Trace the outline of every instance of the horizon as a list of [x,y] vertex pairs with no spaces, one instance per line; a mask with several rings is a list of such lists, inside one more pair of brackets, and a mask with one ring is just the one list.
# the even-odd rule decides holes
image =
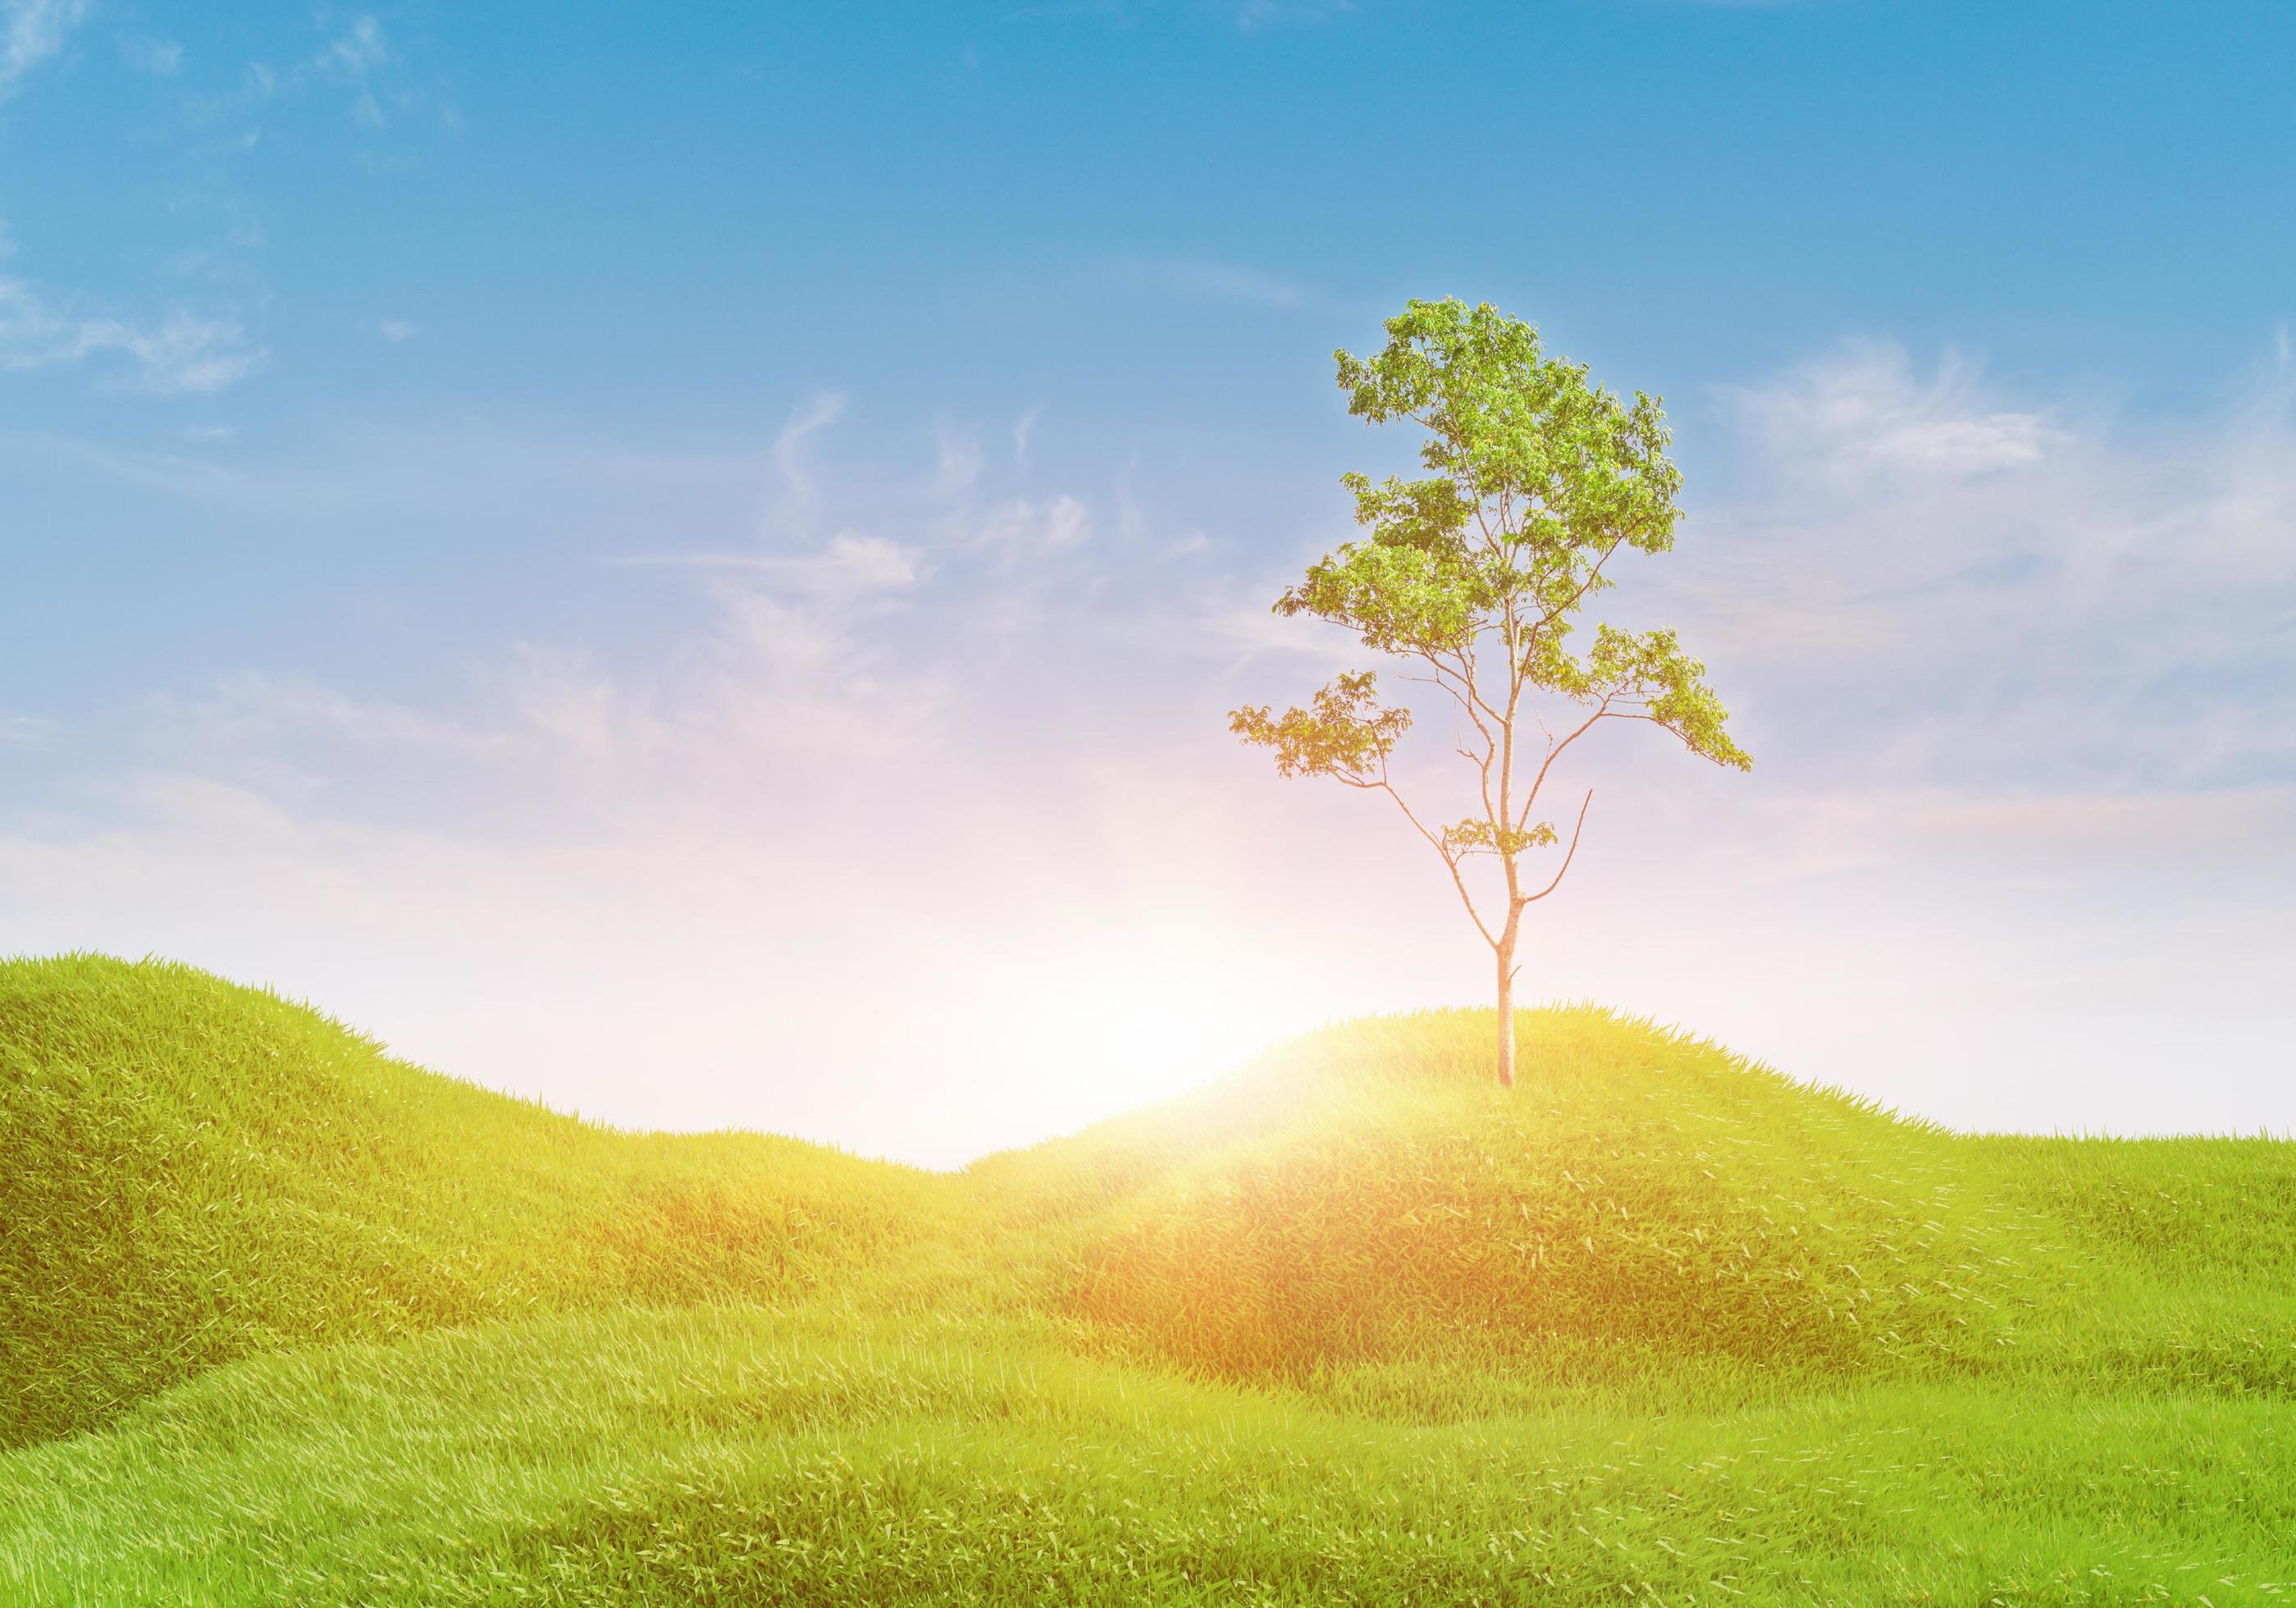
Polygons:
[[1244,1],[732,18],[394,6],[203,12],[108,0],[0,0],[0,955],[155,954],[311,1005],[430,1069],[627,1128],[753,1128],[945,1169],[1188,1089],[1288,1034],[1367,1014],[1482,1004],[1488,963],[1425,855],[1366,800],[1275,776],[1225,729],[1234,704],[1289,701],[1373,656],[1340,633],[1268,614],[1280,589],[1354,531],[1340,475],[1407,466],[1416,435],[1349,418],[1330,353],[1371,351],[1406,297],[1457,297],[1521,316],[1612,390],[1664,395],[1688,511],[1674,553],[1629,564],[1595,618],[1680,626],[1757,762],[1737,777],[1617,733],[1572,778],[1596,792],[1586,852],[1528,928],[1521,1002],[1588,1001],[1957,1129],[2117,1134],[2296,1131],[2296,364],[2295,119],[2271,116],[2296,12],[2230,6],[2205,30],[2144,8],[1645,4],[1548,10]]

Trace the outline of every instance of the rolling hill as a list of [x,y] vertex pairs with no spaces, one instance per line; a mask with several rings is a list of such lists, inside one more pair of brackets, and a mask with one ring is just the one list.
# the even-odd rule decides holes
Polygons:
[[405,1065],[317,1013],[182,967],[77,957],[0,966],[0,1596],[27,1603],[882,1603],[2266,1602],[2296,1596],[2296,1149],[2266,1139],[2131,1142],[1958,1136],[1749,1065],[1713,1046],[1588,1009],[1524,1013],[1518,1088],[1489,1086],[1487,1013],[1369,1020],[1292,1041],[1200,1093],[941,1176],[761,1136],[618,1134]]

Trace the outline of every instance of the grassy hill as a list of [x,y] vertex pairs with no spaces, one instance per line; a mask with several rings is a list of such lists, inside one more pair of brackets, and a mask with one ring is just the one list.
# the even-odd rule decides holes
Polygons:
[[224,1362],[291,1346],[376,1338],[604,1304],[785,1300],[854,1265],[884,1256],[924,1228],[947,1181],[781,1138],[745,1134],[678,1136],[620,1135],[389,1060],[369,1041],[309,1011],[183,967],[77,958],[0,967],[0,1447],[105,1424],[127,1407]]
[[1521,1087],[1488,1086],[1488,1017],[1456,1012],[1362,1022],[1292,1042],[1200,1094],[942,1177],[759,1136],[618,1135],[402,1065],[323,1017],[182,968],[78,958],[0,969],[0,1602],[884,1603],[2267,1602],[2296,1597],[2296,1150],[2279,1141],[2044,1141],[1951,1135],[1750,1067],[1718,1048],[1589,1010],[1524,1014]]

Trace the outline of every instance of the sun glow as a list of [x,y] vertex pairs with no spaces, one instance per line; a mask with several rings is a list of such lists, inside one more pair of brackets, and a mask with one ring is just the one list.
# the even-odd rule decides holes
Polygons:
[[1312,1024],[1303,1007],[1286,1008],[1284,989],[1267,989],[1267,965],[1244,958],[1234,939],[1218,931],[1166,929],[1082,935],[1055,949],[1048,948],[1008,971],[1003,964],[984,969],[1006,980],[1002,996],[1009,999],[1011,977],[1031,977],[1036,997],[1027,1010],[999,1012],[996,1027],[1013,1057],[1014,1079],[1039,1090],[1046,1112],[1068,1124],[1087,1121],[1201,1085],[1288,1033]]

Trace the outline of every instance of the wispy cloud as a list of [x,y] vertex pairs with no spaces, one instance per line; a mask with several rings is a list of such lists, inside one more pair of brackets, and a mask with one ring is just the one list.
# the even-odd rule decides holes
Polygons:
[[1044,0],[1020,7],[1013,13],[1019,18],[1046,21],[1097,19],[1128,30],[1160,15],[1199,23],[1224,24],[1250,34],[1287,25],[1311,26],[1332,21],[1357,12],[1357,0]]
[[[2277,369],[2218,415],[2177,425],[2120,422],[2068,398],[2049,405],[2006,397],[1969,361],[1948,355],[1924,375],[1898,348],[1866,342],[1724,396],[1749,450],[1750,487],[1739,502],[1693,520],[1661,584],[1677,608],[1700,618],[1710,658],[1743,666],[1800,745],[1872,778],[1955,777],[1972,787],[2209,787],[2296,772],[2296,413]],[[1847,719],[1860,735],[1848,751],[1827,724]],[[1806,684],[1824,665],[1823,698]]]
[[1236,27],[1248,33],[1285,25],[1309,25],[1325,23],[1353,13],[1357,8],[1353,0],[1243,0],[1234,12]]
[[[1147,1021],[1170,998],[1253,1013],[1254,1033],[1468,992],[1472,954],[1422,867],[1357,800],[1278,785],[1219,734],[1234,702],[1299,695],[1358,645],[1268,615],[1275,555],[1224,538],[1230,573],[1167,563],[1154,516],[992,465],[954,490],[929,432],[865,472],[824,438],[849,410],[824,393],[763,440],[689,456],[441,429],[327,454],[233,448],[234,508],[307,527],[313,502],[248,486],[267,473],[335,477],[327,505],[472,521],[612,509],[588,534],[671,529],[614,590],[659,587],[643,617],[683,622],[594,650],[564,640],[486,645],[466,674],[403,691],[274,669],[132,715],[74,784],[111,808],[0,820],[0,943],[157,946],[324,995],[455,1068],[506,1083],[547,1063],[553,1097],[635,1120],[765,1123],[941,1160],[1086,1115],[1069,1039],[1014,1046],[1015,991]],[[1947,1114],[2003,1120],[2001,1097],[1940,1088],[1949,1025],[2051,999],[2019,1040],[2018,1089],[2093,1091],[2100,1064],[2042,1031],[2137,993],[2194,1021],[2214,990],[2259,997],[2292,960],[2281,911],[2296,893],[2296,757],[2285,757],[2296,453],[2279,371],[2227,415],[2174,430],[2095,420],[2061,398],[2021,397],[1960,366],[1853,360],[1803,366],[1731,394],[1755,474],[1731,507],[1701,506],[1671,560],[1628,572],[1609,603],[1652,607],[1707,656],[1759,763],[1752,778],[1719,777],[1630,740],[1605,752],[1593,852],[1537,943],[1538,987],[1686,1018],[1796,1066]],[[2039,455],[1877,448],[1841,476],[1812,470],[1845,442],[1919,442],[2006,415],[2035,418]],[[939,1105],[909,1078],[920,1044],[995,1075]],[[2067,1107],[2143,1127],[2138,1102]],[[761,1079],[767,1062],[837,1074]]]
[[2035,464],[2063,437],[2046,416],[2038,411],[2003,407],[1989,399],[1981,366],[1961,353],[1948,352],[1927,380],[1916,375],[1909,354],[1895,342],[1871,340],[1849,342],[1775,381],[1756,386],[1724,388],[1724,393],[1777,463],[1806,473],[1835,478],[1887,472],[1929,478],[1958,478]]
[[121,60],[134,71],[153,78],[172,78],[180,70],[184,57],[184,47],[178,41],[144,34],[121,35],[117,42]]
[[[365,12],[339,20],[323,12],[316,21],[323,36],[315,49],[281,64],[261,60],[246,62],[232,88],[186,99],[185,109],[197,121],[209,125],[243,123],[266,106],[295,100],[323,86],[348,94],[352,121],[371,131],[381,131],[411,111],[428,111],[450,127],[459,121],[452,109],[406,76],[406,62],[375,15]],[[260,131],[249,126],[233,142],[244,149],[259,142]]]
[[142,322],[64,308],[20,279],[0,278],[0,371],[64,366],[109,356],[125,358],[130,371],[125,383],[128,389],[156,395],[214,392],[237,382],[254,370],[264,356],[235,322],[177,311],[155,321]]
[[[1066,1030],[1024,1040],[962,1028],[940,1060],[964,1073],[995,1065],[989,1095],[923,1105],[904,1093],[902,1049],[1005,1004],[1012,978],[1037,978],[1060,1013],[1115,1016],[1206,989],[1266,1012],[1236,970],[1248,957],[1237,922],[1189,913],[1234,879],[1165,877],[1153,844],[1177,835],[1204,839],[1212,801],[1160,763],[1159,738],[1130,726],[1117,765],[1073,737],[1123,719],[1098,678],[1138,599],[1108,585],[1084,496],[1031,484],[968,488],[951,505],[931,447],[904,472],[851,472],[821,449],[841,406],[816,396],[739,466],[769,505],[802,487],[808,519],[752,535],[727,496],[725,551],[660,556],[662,586],[689,622],[635,651],[606,654],[557,642],[496,648],[452,685],[406,694],[296,672],[245,673],[119,718],[70,820],[0,809],[0,945],[100,942],[132,928],[161,949],[189,944],[180,915],[203,911],[199,958],[325,995],[444,1065],[514,1085],[514,1056],[542,1046],[552,1099],[631,1120],[700,1126],[748,1120],[944,1162],[1051,1124],[1074,1124],[1211,1069],[1281,1019],[1183,1054],[1145,1045],[1079,1084]],[[557,460],[457,440],[422,450],[397,439],[356,460],[363,473],[431,480],[470,464],[540,483],[611,473],[650,489],[677,477],[670,468],[567,443]],[[622,997],[681,1023],[686,1038],[634,1103],[625,1037],[594,1009],[611,995],[578,980],[610,947],[632,957]],[[439,967],[491,953],[492,1021],[523,1020],[526,1031],[482,1043]],[[758,1053],[724,1010],[737,997],[754,1025],[770,1021],[780,1063],[836,1069],[806,1083],[735,1072]],[[313,971],[279,972],[265,958],[281,920],[341,933]],[[902,983],[861,1011],[855,956]],[[660,996],[670,977],[713,980],[680,1007]],[[540,1019],[526,1005],[554,992],[586,1003]],[[332,973],[355,953],[398,960]],[[907,1128],[884,1115],[895,1102],[919,1113]],[[398,980],[367,996],[352,978]],[[408,947],[420,927],[453,936]],[[1047,686],[1046,662],[1075,667]]]
[[1288,310],[1330,307],[1335,300],[1324,293],[1281,276],[1250,267],[1202,258],[1131,255],[1117,258],[1111,267],[1119,281],[1133,287],[1187,299]]
[[1016,498],[996,505],[977,515],[964,516],[951,522],[949,538],[955,546],[1018,555],[1056,554],[1079,548],[1092,537],[1094,522],[1088,507],[1081,499],[1065,493],[1041,499]]
[[62,52],[72,30],[86,17],[87,0],[0,0],[0,96],[5,96],[42,64]]
[[354,15],[329,42],[318,60],[348,77],[363,78],[394,59],[378,20],[369,12]]
[[784,513],[801,517],[812,502],[814,489],[809,460],[809,444],[813,439],[836,423],[846,411],[847,398],[841,393],[824,391],[816,393],[798,406],[775,437],[771,455],[782,483],[782,505]]
[[936,431],[939,451],[939,465],[935,488],[945,497],[956,497],[968,494],[980,479],[984,464],[980,442],[944,423]]
[[[1017,610],[1050,629],[1087,628],[1077,606],[1095,578],[1078,562],[1095,531],[1090,504],[1073,492],[1048,491],[974,503],[972,480],[952,486],[941,450],[899,487],[873,478],[869,496],[815,464],[816,448],[848,410],[841,393],[817,393],[798,405],[767,447],[745,460],[774,512],[753,538],[717,546],[626,554],[609,562],[624,568],[694,571],[709,607],[709,624],[649,671],[605,671],[582,653],[529,645],[489,674],[480,703],[492,715],[426,713],[341,693],[308,677],[235,676],[205,703],[167,710],[165,723],[232,747],[272,743],[293,733],[324,734],[329,741],[552,767],[550,746],[564,738],[568,755],[713,767],[737,751],[763,752],[793,733],[812,742],[896,750],[947,703],[983,642],[1018,629]],[[302,463],[283,481],[254,462],[227,467],[190,456],[144,455],[93,464],[152,489],[245,509],[251,517],[315,507]],[[715,480],[742,472],[742,460],[707,458],[685,468],[567,446],[553,459],[530,442],[470,450],[496,475],[585,476],[642,489],[701,472]],[[816,519],[871,503],[913,535],[901,540],[843,520],[816,537]],[[360,459],[358,472],[392,475],[418,445],[395,440]]]
[[387,121],[384,110],[374,91],[374,78],[395,59],[380,22],[371,12],[354,15],[307,65],[308,70],[349,86],[354,93],[354,118],[364,126],[381,129]]
[[916,546],[857,531],[840,530],[818,548],[795,553],[725,550],[661,554],[615,559],[613,563],[628,567],[668,567],[749,574],[780,580],[794,592],[812,597],[844,600],[906,590],[923,580],[930,568],[924,553]]

